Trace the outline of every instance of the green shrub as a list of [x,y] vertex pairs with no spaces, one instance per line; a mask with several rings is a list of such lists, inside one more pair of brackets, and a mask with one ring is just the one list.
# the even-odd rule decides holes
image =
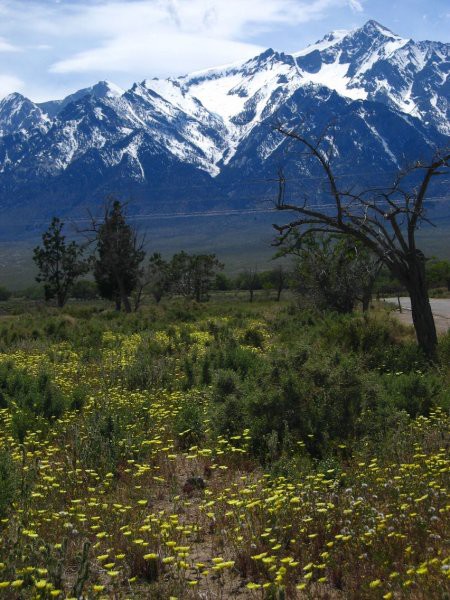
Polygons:
[[0,517],[4,517],[15,498],[18,487],[18,479],[16,473],[16,468],[8,451],[4,449],[0,449]]
[[230,436],[240,434],[246,425],[247,421],[245,410],[246,407],[242,403],[236,396],[231,395],[223,402],[216,405],[214,412],[214,419],[213,419],[215,431],[221,435]]
[[172,390],[175,383],[171,370],[171,366],[174,359],[172,355],[173,349],[165,347],[151,338],[145,338],[138,347],[133,361],[122,369],[119,365],[115,374],[123,380],[129,389],[153,389],[157,387],[165,387]]
[[123,428],[118,416],[110,413],[104,410],[99,409],[89,414],[86,421],[86,436],[83,440],[79,440],[75,433],[75,441],[77,445],[76,453],[80,461],[84,468],[94,469],[102,474],[109,472],[115,473],[122,453]]
[[84,280],[78,280],[74,285],[71,292],[71,297],[76,299],[83,300],[93,300],[98,298],[98,291],[97,286],[94,281]]
[[255,328],[248,328],[244,333],[242,337],[242,342],[246,345],[252,346],[256,348],[263,348],[264,342],[264,334],[259,330]]
[[4,287],[2,286],[0,286],[0,301],[5,301],[9,300],[11,296],[11,292]]
[[88,388],[84,385],[77,385],[72,391],[70,399],[70,409],[80,411],[84,406],[86,402],[88,392]]
[[179,446],[182,450],[186,450],[190,447],[198,444],[205,437],[204,428],[204,420],[205,418],[203,404],[198,397],[194,396],[185,400],[180,409],[174,421],[174,432],[177,437]]
[[450,363],[450,328],[448,332],[440,337],[438,348],[438,353],[441,364],[446,368]]
[[213,398],[218,402],[224,401],[229,395],[239,395],[240,379],[236,371],[229,369],[221,369],[216,372],[215,375],[213,387]]
[[20,291],[17,295],[26,299],[35,301],[38,300],[44,300],[45,298],[44,289],[44,285],[34,285]]
[[24,371],[15,368],[13,363],[0,363],[0,405],[11,407],[12,415],[12,426],[14,435],[21,443],[25,439],[26,432],[36,427],[38,420],[43,419],[48,422],[61,417],[67,407],[68,403],[64,395],[52,382],[48,373],[44,371],[39,372],[37,376],[31,376]]
[[404,373],[398,372],[391,375],[384,375],[383,382],[386,389],[387,396],[391,403],[398,409],[407,412],[410,416],[414,418],[420,415],[428,415],[441,391],[442,387],[442,382],[438,376],[432,373],[424,373],[416,372]]

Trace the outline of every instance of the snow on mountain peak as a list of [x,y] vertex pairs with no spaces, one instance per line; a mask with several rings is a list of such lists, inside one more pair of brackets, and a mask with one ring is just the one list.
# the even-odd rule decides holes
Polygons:
[[[343,106],[348,106],[350,101],[368,100],[419,118],[427,126],[431,124],[445,134],[450,135],[450,105],[448,67],[450,59],[450,45],[431,42],[414,42],[399,36],[375,21],[369,21],[358,29],[333,31],[317,42],[296,53],[286,54],[270,48],[246,61],[196,72],[176,78],[148,79],[134,85],[127,91],[108,81],[100,81],[91,87],[79,90],[63,99],[37,105],[19,94],[12,94],[0,102],[0,136],[20,132],[26,137],[33,128],[56,136],[50,144],[52,159],[45,164],[67,168],[78,157],[95,149],[110,166],[118,165],[124,158],[132,162],[138,178],[144,177],[145,170],[139,161],[144,152],[166,152],[181,163],[190,164],[215,176],[233,160],[260,130],[259,125],[269,120],[292,103],[320,99],[321,91]],[[260,152],[265,161],[277,147],[277,140],[270,140]]]
[[392,37],[397,38],[401,37],[385,27],[375,20],[370,20],[365,23],[361,30],[370,35],[377,35],[381,34],[384,36],[391,38]]
[[121,97],[126,91],[114,83],[106,80],[105,81],[101,81],[96,84],[90,89],[92,94],[100,98],[105,97],[110,98]]
[[4,104],[20,101],[28,101],[28,99],[18,92],[12,92],[4,97],[4,98],[0,100],[0,105],[6,105]]
[[0,136],[10,134],[22,130],[26,130],[32,127],[38,127],[45,128],[48,120],[47,116],[43,114],[40,108],[30,100],[18,92],[15,92],[8,95],[0,101]]
[[301,50],[293,53],[294,58],[300,57],[308,55],[316,51],[321,51],[331,47],[337,44],[350,34],[353,32],[349,30],[336,30],[327,34],[323,38]]

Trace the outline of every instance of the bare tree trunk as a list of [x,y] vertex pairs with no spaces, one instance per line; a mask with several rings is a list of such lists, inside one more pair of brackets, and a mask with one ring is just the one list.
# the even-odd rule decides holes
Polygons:
[[58,294],[57,297],[57,304],[59,308],[63,308],[65,304],[65,296],[62,294]]
[[281,297],[281,295],[283,288],[282,286],[279,286],[277,290],[277,299],[276,297],[277,302],[279,302]]
[[371,290],[369,291],[366,290],[363,294],[362,301],[362,307],[363,313],[367,313],[368,312],[370,307],[370,303],[372,299],[372,295]]
[[412,317],[418,343],[420,347],[429,360],[433,361],[437,360],[437,351],[438,339],[433,315],[430,303],[425,271],[425,259],[422,254],[416,251],[413,255],[408,257],[408,278],[404,282],[408,290],[411,302]]
[[122,300],[124,307],[126,313],[131,313],[132,311],[132,309],[128,296],[125,294],[122,295]]
[[426,287],[419,281],[415,281],[415,285],[410,286],[409,293],[411,301],[412,316],[418,344],[426,356],[432,361],[436,360],[437,356],[437,347],[438,341],[436,329],[428,294]]
[[125,290],[125,287],[122,279],[120,276],[116,275],[116,280],[118,285],[121,304],[123,304],[125,312],[127,313],[131,313],[132,312],[132,308],[127,294]]
[[140,306],[142,299],[143,291],[143,287],[144,286],[140,285],[135,297],[134,306],[134,312],[137,312]]
[[253,298],[254,290],[252,289],[249,290],[250,297],[249,300],[251,304],[253,302]]
[[121,309],[121,299],[119,295],[117,295],[115,299],[115,309],[116,311],[120,311]]

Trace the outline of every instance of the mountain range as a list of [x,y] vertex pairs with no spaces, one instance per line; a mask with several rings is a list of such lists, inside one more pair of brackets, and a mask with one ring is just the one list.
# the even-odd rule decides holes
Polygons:
[[248,61],[168,79],[147,79],[125,90],[105,80],[60,100],[36,103],[16,92],[0,100],[0,236],[15,228],[33,229],[33,223],[54,215],[85,216],[87,207],[98,206],[108,194],[130,200],[130,209],[137,214],[149,214],[248,209],[267,206],[275,198],[277,172],[282,165],[291,183],[288,192],[294,196],[307,192],[323,197],[321,172],[304,157],[300,147],[274,130],[275,122],[306,131],[311,138],[322,137],[332,153],[334,169],[343,184],[350,185],[392,180],[398,171],[413,161],[430,159],[437,149],[450,146],[450,44],[429,41],[417,42],[399,36],[373,20],[356,30],[332,32],[304,50],[289,54],[269,49]]

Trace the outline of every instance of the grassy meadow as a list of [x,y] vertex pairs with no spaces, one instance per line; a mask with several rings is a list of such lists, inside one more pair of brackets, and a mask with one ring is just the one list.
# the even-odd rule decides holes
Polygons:
[[66,598],[295,600],[300,599],[401,599],[430,600],[450,597],[449,517],[450,334],[440,338],[441,366],[429,366],[417,350],[412,330],[398,323],[386,308],[377,308],[368,315],[339,316],[298,309],[292,297],[277,303],[262,292],[251,305],[243,294],[216,294],[207,305],[173,299],[155,305],[149,302],[136,314],[115,313],[106,302],[71,302],[61,311],[36,303],[13,301],[1,304],[0,331],[0,597],[5,600]]

